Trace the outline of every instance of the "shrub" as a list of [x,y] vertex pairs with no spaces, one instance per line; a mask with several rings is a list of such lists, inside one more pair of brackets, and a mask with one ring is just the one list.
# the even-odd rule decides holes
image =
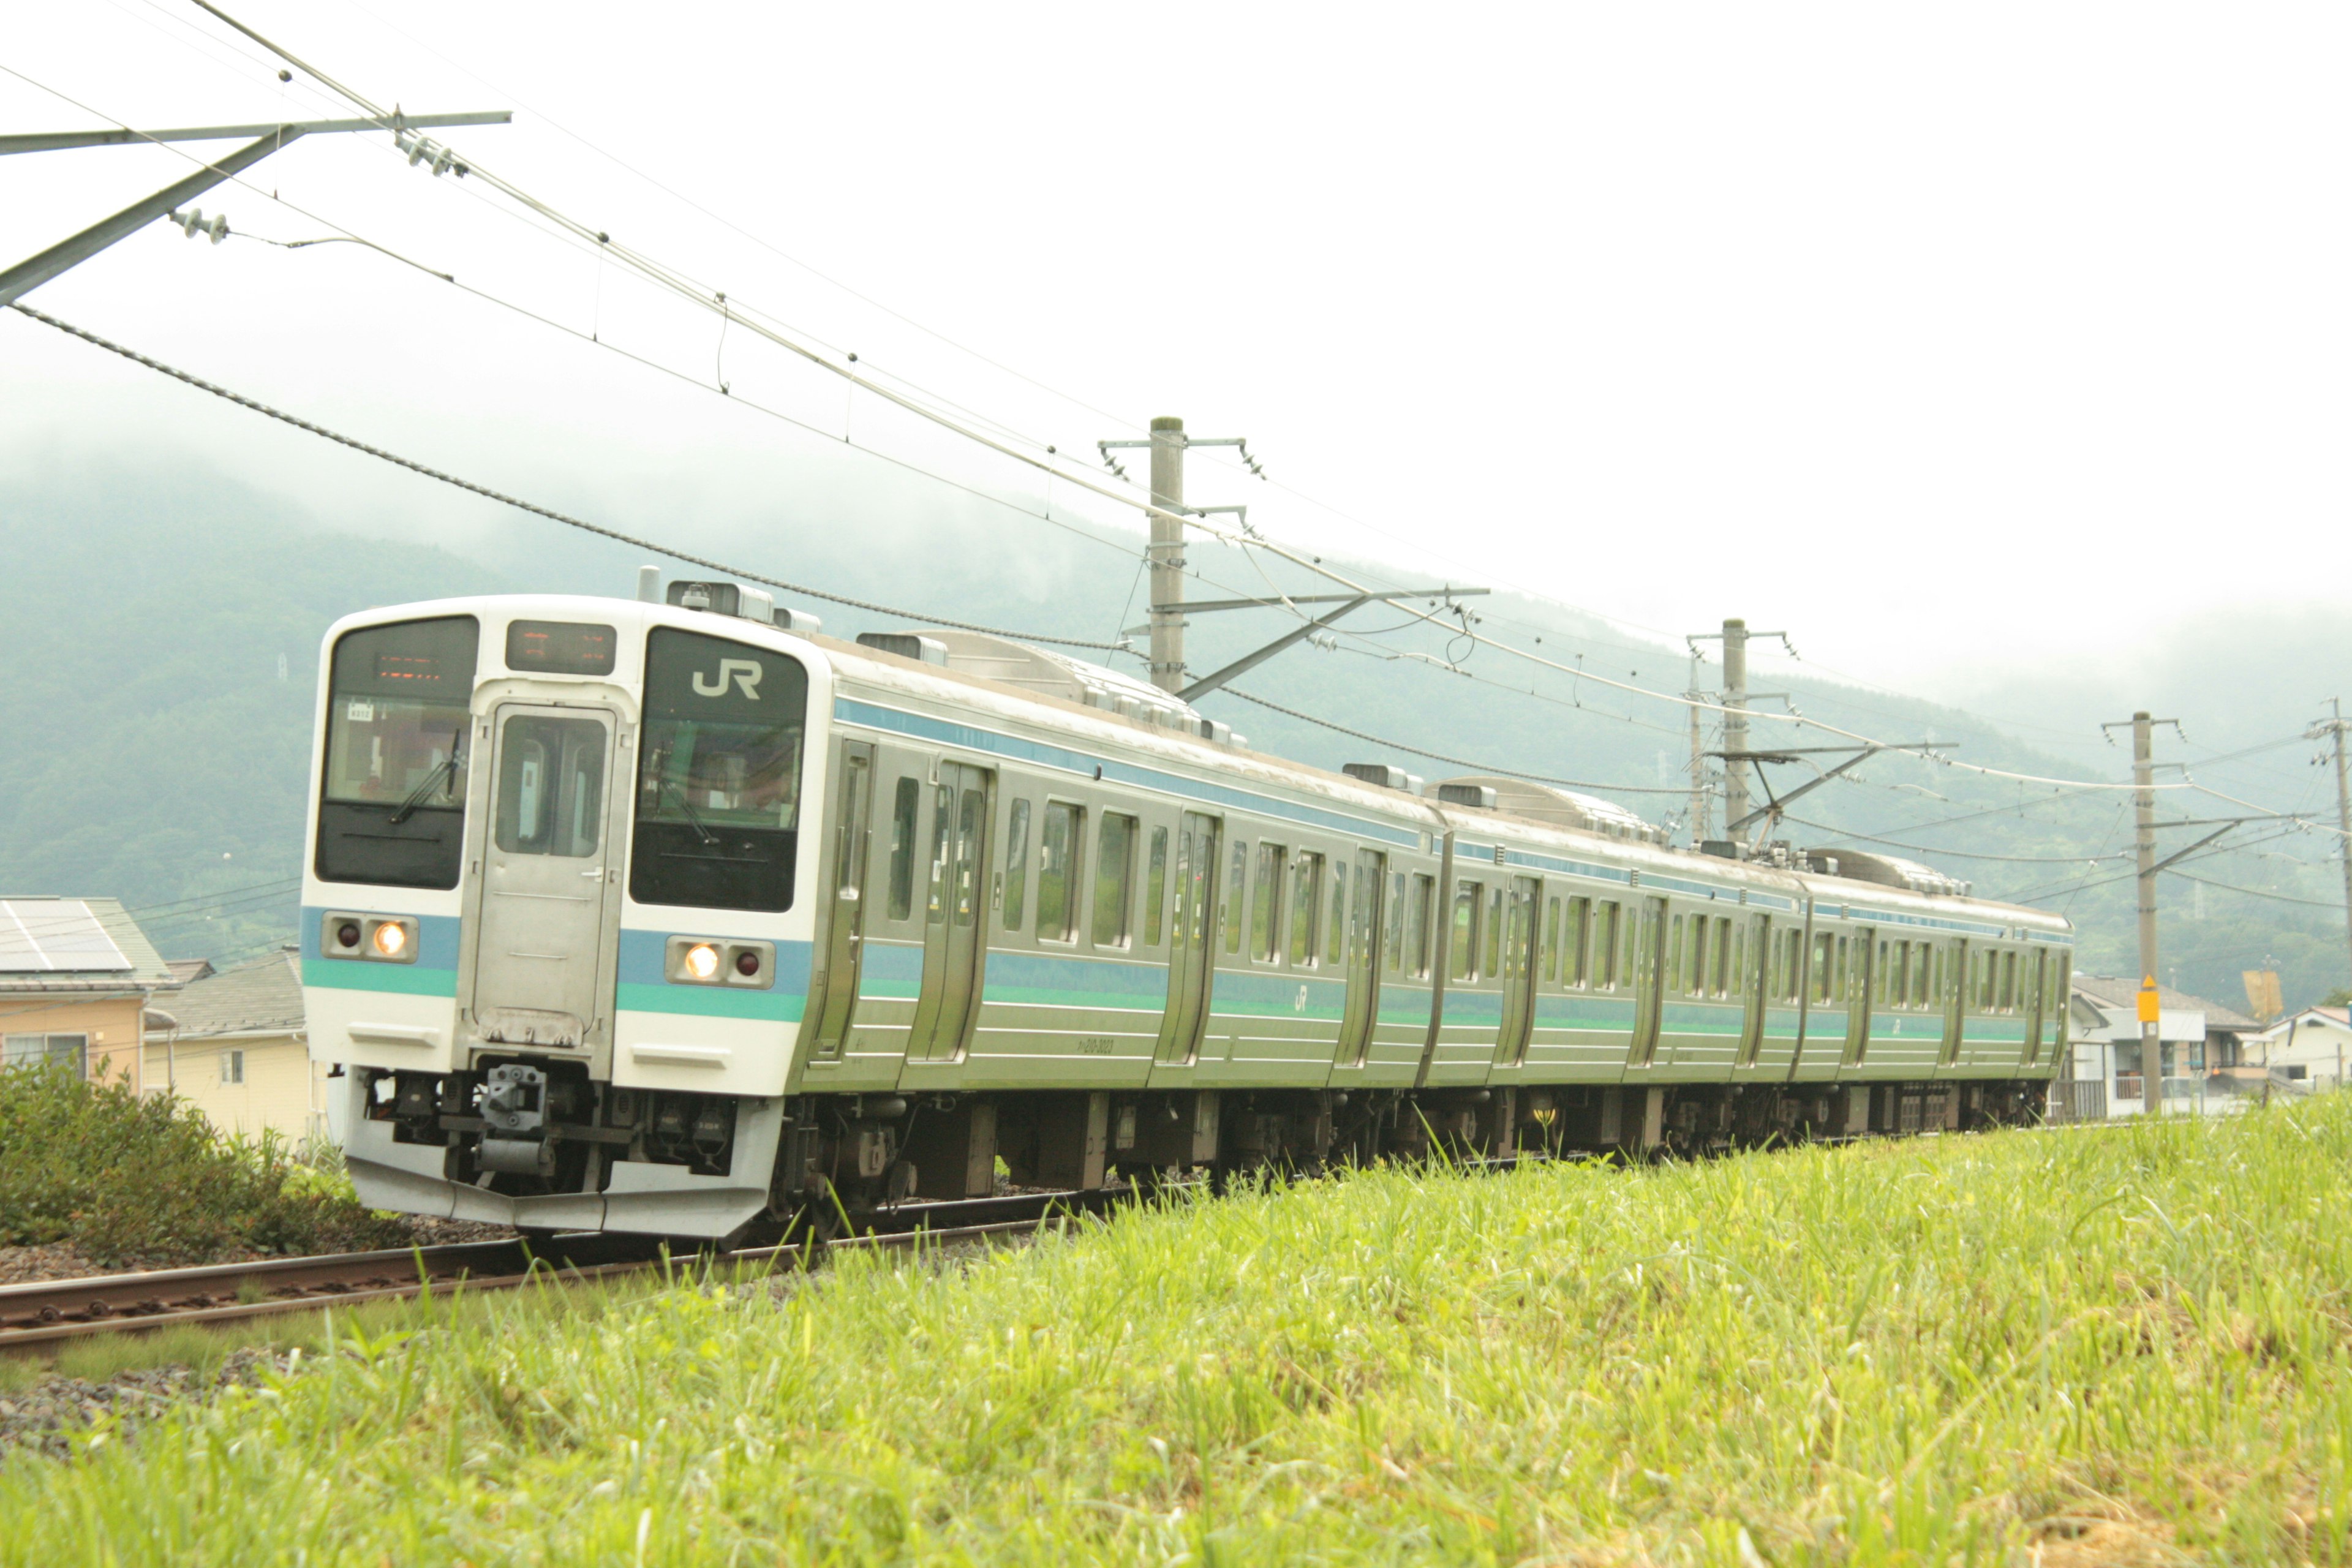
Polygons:
[[240,1252],[305,1253],[401,1244],[406,1237],[397,1222],[378,1218],[359,1205],[346,1183],[315,1171],[281,1135],[221,1140],[196,1108],[171,1095],[141,1096],[121,1080],[92,1082],[41,1064],[0,1069],[0,1246],[67,1242],[102,1264],[194,1262]]

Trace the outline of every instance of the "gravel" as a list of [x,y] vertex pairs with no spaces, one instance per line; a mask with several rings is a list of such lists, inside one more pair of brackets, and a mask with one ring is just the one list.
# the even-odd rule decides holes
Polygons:
[[209,1376],[183,1364],[121,1372],[100,1383],[64,1375],[47,1377],[18,1392],[0,1395],[0,1464],[19,1450],[60,1458],[71,1456],[74,1436],[87,1433],[95,1424],[112,1421],[118,1436],[127,1437],[173,1404],[191,1398],[209,1398],[228,1385],[257,1385],[265,1373],[289,1373],[299,1358],[293,1353],[250,1347],[232,1352]]

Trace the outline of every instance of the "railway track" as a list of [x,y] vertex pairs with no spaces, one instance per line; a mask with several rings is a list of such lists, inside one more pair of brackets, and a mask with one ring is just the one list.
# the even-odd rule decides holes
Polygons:
[[853,1236],[724,1252],[673,1256],[647,1238],[586,1233],[529,1242],[520,1239],[250,1262],[0,1286],[0,1354],[43,1353],[67,1342],[106,1334],[145,1332],[184,1324],[226,1323],[331,1306],[418,1297],[436,1289],[496,1290],[538,1282],[566,1283],[677,1267],[800,1267],[826,1253],[849,1249],[950,1245],[1029,1233],[1105,1209],[1129,1194],[1114,1189],[905,1205],[877,1216],[873,1228]]

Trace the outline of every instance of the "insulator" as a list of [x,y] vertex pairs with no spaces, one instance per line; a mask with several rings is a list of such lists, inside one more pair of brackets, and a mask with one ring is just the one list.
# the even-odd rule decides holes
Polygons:
[[229,234],[229,226],[225,215],[218,215],[205,226],[212,244],[217,246]]
[[409,163],[413,167],[422,161],[432,150],[432,143],[423,137],[417,137],[410,147]]
[[432,172],[436,178],[448,172],[454,161],[448,149],[443,147],[439,151],[432,164]]

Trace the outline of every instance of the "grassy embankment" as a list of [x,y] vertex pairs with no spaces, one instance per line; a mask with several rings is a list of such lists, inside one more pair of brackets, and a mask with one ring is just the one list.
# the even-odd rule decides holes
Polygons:
[[1125,1218],[1088,1234],[934,1268],[858,1259],[796,1289],[646,1289],[482,1300],[411,1338],[379,1325],[300,1375],[64,1461],[0,1465],[0,1561],[621,1563],[820,1562],[1857,1562],[2352,1561],[2351,1098],[2237,1121],[1915,1142],[1646,1169],[1533,1168],[1494,1177],[1386,1171]]

